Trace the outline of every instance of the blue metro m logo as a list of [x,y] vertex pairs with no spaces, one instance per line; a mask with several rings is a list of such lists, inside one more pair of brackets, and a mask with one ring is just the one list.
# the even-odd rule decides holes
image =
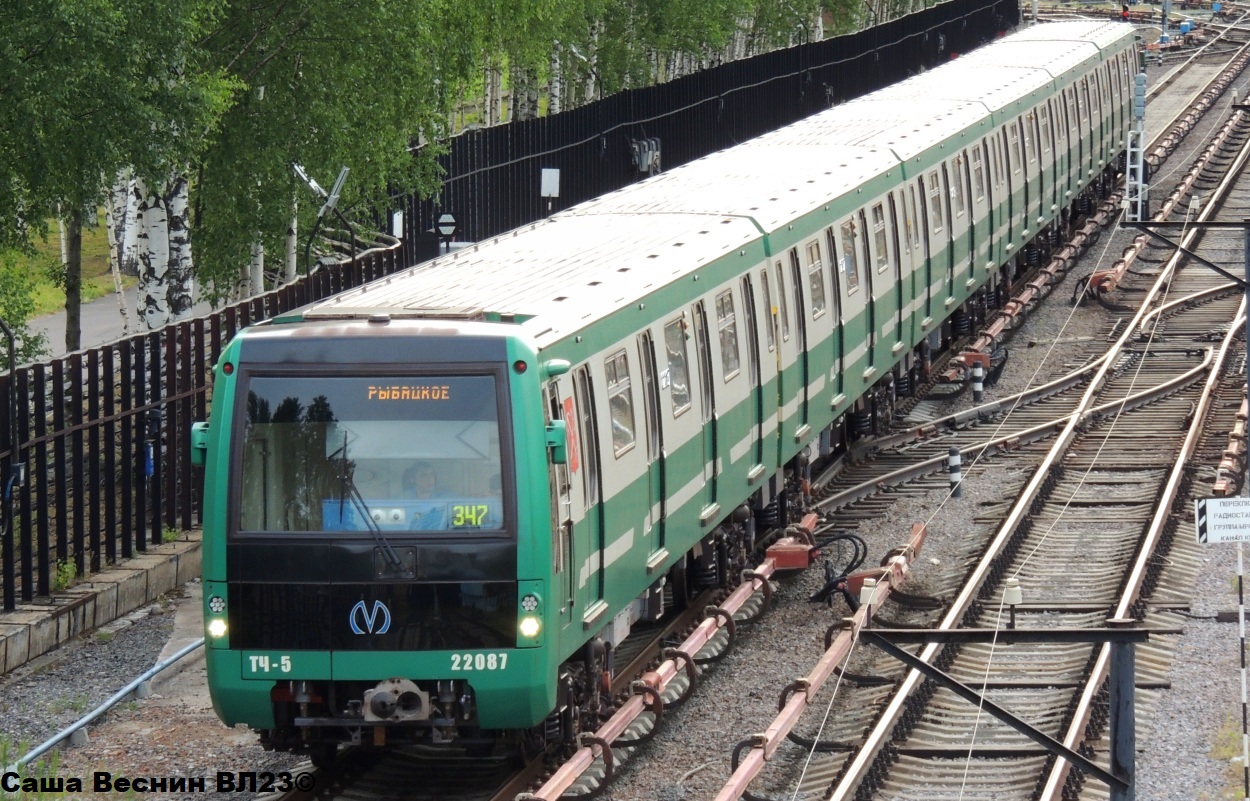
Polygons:
[[358,635],[367,634],[384,634],[389,630],[391,623],[391,615],[388,608],[379,600],[374,600],[372,610],[368,609],[364,600],[360,600],[354,605],[349,614],[349,623],[352,631]]

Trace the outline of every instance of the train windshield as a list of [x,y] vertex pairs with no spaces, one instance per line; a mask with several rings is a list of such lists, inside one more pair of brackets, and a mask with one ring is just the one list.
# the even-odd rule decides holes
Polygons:
[[243,426],[238,522],[240,532],[357,532],[377,535],[398,532],[466,534],[504,530],[507,501],[502,466],[498,387],[494,376],[423,376],[418,378],[318,376],[253,376],[244,382]]

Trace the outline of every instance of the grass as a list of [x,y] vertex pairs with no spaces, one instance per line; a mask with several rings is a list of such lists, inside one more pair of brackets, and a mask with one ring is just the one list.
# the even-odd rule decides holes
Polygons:
[[52,577],[52,592],[58,592],[64,590],[73,584],[77,576],[76,565],[68,561],[59,561],[56,567],[55,573]]
[[162,533],[162,541],[165,543],[175,542],[181,537],[181,533],[178,529],[171,527],[165,527]]
[[[65,291],[54,278],[60,263],[60,242],[58,225],[52,220],[48,238],[36,243],[36,253],[28,259],[29,269],[36,275],[37,283],[34,299],[35,304],[34,317],[63,310],[65,302]],[[102,224],[94,228],[84,228],[82,242],[82,301],[86,302],[111,294],[114,290],[108,259],[108,239],[106,229]],[[134,277],[123,276],[123,282],[128,286],[134,283]],[[103,220],[104,214],[102,209],[99,214],[99,219]]]
[[1244,774],[1240,759],[1233,760],[1242,756],[1242,736],[1240,720],[1229,714],[1217,734],[1210,753],[1211,757],[1221,762],[1224,766],[1224,787],[1220,794],[1221,799],[1241,799],[1244,785]]

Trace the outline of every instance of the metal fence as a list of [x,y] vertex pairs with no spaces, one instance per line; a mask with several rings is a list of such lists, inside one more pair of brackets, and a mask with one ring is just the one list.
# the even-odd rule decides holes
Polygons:
[[632,145],[647,139],[658,140],[664,170],[789,124],[822,109],[868,93],[936,65],[989,40],[1019,21],[1019,5],[1011,0],[950,0],[927,10],[856,33],[733,62],[652,87],[627,91],[557,115],[466,132],[457,137],[441,163],[447,175],[441,194],[433,200],[410,199],[403,205],[405,258],[414,263],[435,257],[439,243],[432,230],[439,214],[452,211],[460,224],[460,240],[480,241],[541,218],[548,214],[547,200],[539,193],[543,168],[559,169],[559,193],[550,210],[558,211],[647,177],[634,162]]
[[[0,544],[0,578],[4,609],[48,595],[69,580],[92,573],[161,542],[167,530],[189,529],[198,524],[202,478],[191,465],[189,440],[192,421],[207,419],[212,367],[231,338],[244,327],[435,256],[438,240],[428,232],[441,210],[456,210],[466,239],[482,239],[543,217],[548,211],[538,189],[543,166],[562,170],[557,210],[645,177],[630,159],[630,141],[659,138],[663,166],[670,167],[774,129],[827,106],[886,85],[995,36],[1019,15],[1014,1],[952,0],[928,10],[858,34],[736,62],[653,88],[628,92],[552,117],[458,136],[446,160],[447,178],[440,203],[408,201],[403,243],[321,270],[290,285],[195,319],[0,376],[0,513],[8,524]],[[10,479],[15,464],[25,467],[26,485],[17,488]]]

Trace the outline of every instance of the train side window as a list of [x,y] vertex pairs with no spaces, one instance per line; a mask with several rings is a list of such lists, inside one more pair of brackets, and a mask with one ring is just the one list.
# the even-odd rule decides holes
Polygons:
[[940,183],[936,169],[929,174],[929,185],[928,189],[929,201],[928,207],[930,214],[930,218],[933,234],[942,233],[944,226]]
[[971,155],[971,160],[973,179],[974,200],[979,202],[985,197],[985,187],[984,166],[982,158],[982,151],[980,146],[974,146]]
[[839,259],[839,269],[843,276],[849,294],[853,294],[859,287],[859,276],[857,258],[858,246],[856,228],[853,219],[841,224],[841,255]]
[[954,208],[954,217],[962,217],[966,211],[965,182],[963,178],[964,168],[964,156],[955,156],[954,163],[954,168],[955,180],[951,182],[950,192]]
[[716,312],[719,343],[721,352],[724,377],[726,383],[738,374],[740,367],[740,352],[736,326],[736,320],[732,290],[725,290],[716,297]]
[[668,365],[668,373],[672,410],[674,419],[689,410],[691,403],[691,389],[690,385],[684,320],[679,318],[666,324],[664,331]]
[[875,261],[878,272],[886,270],[889,265],[889,255],[887,247],[887,239],[886,224],[883,203],[876,203],[871,209],[874,244],[876,253]]
[[582,367],[575,373],[575,387],[579,417],[578,421],[582,436],[581,441],[583,448],[583,477],[586,503],[588,507],[598,502],[600,497],[599,481],[598,442],[595,426],[595,413],[591,383],[588,368]]
[[786,299],[784,272],[781,260],[779,260],[774,263],[774,270],[778,292],[777,305],[779,312],[781,331],[783,341],[788,341],[790,336],[790,330]]
[[823,314],[826,308],[826,301],[825,284],[823,278],[823,266],[820,254],[819,240],[813,240],[806,245],[807,258],[807,268],[813,320]]
[[766,268],[760,271],[760,281],[763,294],[766,337],[767,347],[770,352],[775,349],[776,337],[774,320],[775,310],[772,303],[770,286]]
[[614,455],[618,458],[631,449],[635,442],[634,416],[631,385],[626,351],[623,350],[605,359],[605,369]]

